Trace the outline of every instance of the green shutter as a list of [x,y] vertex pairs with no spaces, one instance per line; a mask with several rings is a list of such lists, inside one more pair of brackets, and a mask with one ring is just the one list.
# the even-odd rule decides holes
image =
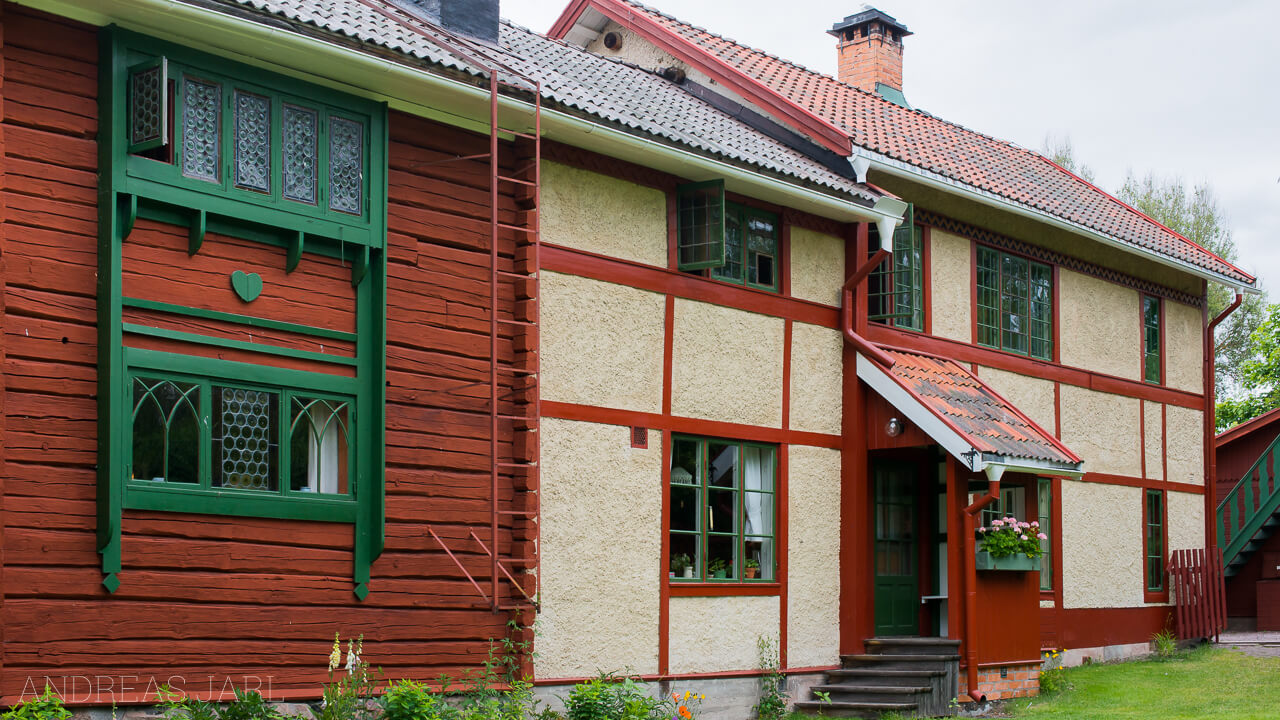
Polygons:
[[127,153],[137,154],[168,144],[169,101],[168,60],[163,56],[151,61],[128,68],[128,132]]
[[723,179],[682,185],[677,188],[678,206],[678,269],[684,271],[720,267],[725,264],[725,196]]

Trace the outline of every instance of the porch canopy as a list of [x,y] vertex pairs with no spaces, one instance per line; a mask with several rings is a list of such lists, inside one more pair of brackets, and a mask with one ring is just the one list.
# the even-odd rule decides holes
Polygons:
[[1065,445],[1041,428],[967,369],[955,361],[937,356],[885,347],[880,347],[895,363],[888,369],[859,352],[857,356],[857,376],[880,395],[909,421],[942,447],[968,469],[997,478],[1006,471],[1040,475],[1077,477],[1083,474],[1083,461]]

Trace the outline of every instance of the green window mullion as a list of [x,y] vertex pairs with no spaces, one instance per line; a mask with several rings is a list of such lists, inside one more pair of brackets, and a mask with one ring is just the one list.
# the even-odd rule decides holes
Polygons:
[[293,401],[294,393],[288,390],[282,390],[279,394],[280,410],[279,408],[278,436],[277,440],[278,488],[280,494],[285,497],[293,496],[291,455],[293,427]]

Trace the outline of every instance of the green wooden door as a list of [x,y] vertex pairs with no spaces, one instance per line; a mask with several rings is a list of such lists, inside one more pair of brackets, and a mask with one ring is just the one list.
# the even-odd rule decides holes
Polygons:
[[873,466],[875,531],[875,580],[874,584],[875,630],[877,636],[918,635],[920,596],[918,574],[917,521],[916,508],[916,479],[913,465],[883,462]]

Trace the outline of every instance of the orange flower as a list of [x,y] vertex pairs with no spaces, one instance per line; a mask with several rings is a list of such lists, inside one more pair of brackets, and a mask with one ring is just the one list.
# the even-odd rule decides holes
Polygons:
[[692,714],[686,706],[682,705],[679,708],[679,714],[687,720],[689,720],[692,718]]
[[673,700],[679,701],[679,697],[678,694],[673,692],[672,695]]

